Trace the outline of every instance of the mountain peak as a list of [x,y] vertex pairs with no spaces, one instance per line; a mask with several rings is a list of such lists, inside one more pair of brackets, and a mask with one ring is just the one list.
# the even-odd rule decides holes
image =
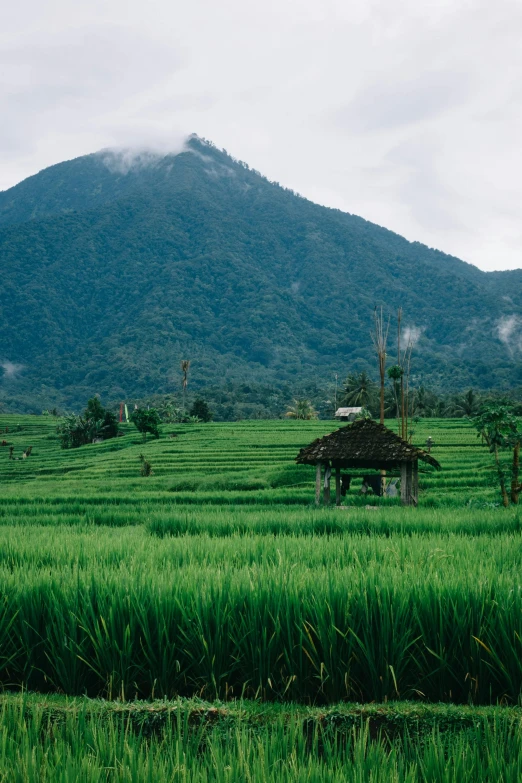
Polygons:
[[[54,404],[78,404],[97,391],[109,400],[170,391],[172,370],[180,358],[193,358],[194,383],[216,382],[226,377],[280,384],[330,378],[331,373],[373,369],[375,363],[369,334],[374,306],[382,304],[392,313],[402,305],[409,328],[420,330],[413,370],[417,379],[446,390],[472,384],[486,388],[521,384],[522,295],[509,273],[488,274],[443,253],[429,249],[353,215],[319,206],[275,184],[203,139],[191,135],[179,150],[106,150],[52,166],[0,195],[0,248],[3,260],[3,304],[0,321],[4,365],[24,365],[23,373],[2,376],[0,395],[35,400],[43,395]],[[505,323],[511,324],[509,346],[503,338]]]

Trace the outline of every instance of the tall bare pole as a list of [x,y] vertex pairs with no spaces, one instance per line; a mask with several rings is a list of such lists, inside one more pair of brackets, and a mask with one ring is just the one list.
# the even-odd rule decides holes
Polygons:
[[[389,317],[386,326],[384,321],[383,309],[381,305],[380,312],[375,306],[374,313],[374,330],[371,334],[372,341],[376,350],[378,358],[380,381],[380,424],[384,426],[384,401],[385,387],[386,365],[386,348],[390,322]],[[386,483],[386,471],[381,469],[381,494],[384,494]]]
[[181,360],[181,368],[183,376],[182,382],[183,400],[183,415],[185,415],[186,399],[186,392],[188,381],[188,373],[190,366],[190,360]]
[[410,339],[405,350],[404,359],[406,379],[405,392],[405,432],[404,437],[407,441],[408,436],[410,404],[409,393],[410,373],[411,355],[413,347],[413,343]]
[[374,313],[374,329],[371,333],[371,337],[378,357],[380,380],[380,423],[384,425],[384,406],[385,384],[386,362],[386,348],[390,321],[385,325],[382,305],[379,311],[376,306]]
[[401,355],[401,331],[402,309],[400,306],[398,312],[398,365],[401,369],[400,386],[400,396],[401,418],[401,425],[399,433],[404,440],[405,437],[405,409],[404,386],[403,358]]
[[405,427],[406,427],[405,439],[407,439],[409,429],[411,430],[409,423],[410,416],[412,415],[412,406],[410,402],[410,378],[411,358],[414,345],[414,340],[411,333],[410,334],[404,356],[404,362],[406,370],[406,386],[405,397],[406,419]]

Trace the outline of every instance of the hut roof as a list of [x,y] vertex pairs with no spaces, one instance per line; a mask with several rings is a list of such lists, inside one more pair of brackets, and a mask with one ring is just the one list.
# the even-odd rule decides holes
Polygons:
[[346,417],[352,414],[358,415],[362,411],[362,407],[339,407],[335,413],[335,416]]
[[368,419],[361,419],[315,441],[300,451],[296,459],[297,464],[316,464],[320,462],[330,462],[337,467],[353,467],[381,469],[389,469],[397,467],[403,462],[409,462],[419,459],[439,469],[441,465],[426,452],[408,443],[383,425]]

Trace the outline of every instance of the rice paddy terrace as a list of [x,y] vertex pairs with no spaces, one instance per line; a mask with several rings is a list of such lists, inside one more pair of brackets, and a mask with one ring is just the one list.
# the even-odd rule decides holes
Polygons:
[[[71,450],[60,449],[54,417],[3,415],[0,420],[0,520],[0,680],[6,693],[0,700],[0,780],[448,780],[519,780],[522,661],[521,519],[517,508],[501,509],[488,452],[465,420],[423,420],[416,427],[414,442],[422,446],[430,435],[442,470],[421,473],[419,508],[402,508],[397,499],[358,495],[359,476],[340,508],[314,507],[314,470],[293,463],[299,448],[339,426],[334,422],[251,421],[222,424],[164,425],[161,439],[144,441],[132,426],[123,426],[124,437]],[[140,476],[141,454],[152,464],[152,476]]]
[[[61,450],[56,434],[56,420],[52,417],[0,416],[0,432],[8,426],[9,432],[1,436],[15,446],[14,457],[21,457],[24,447],[33,445],[33,454],[30,459],[9,461],[6,446],[0,468],[4,497],[45,498],[74,497],[86,505],[123,504],[150,501],[151,505],[172,504],[261,505],[278,503],[308,505],[313,494],[313,471],[293,463],[300,447],[340,426],[336,422],[314,421],[252,421],[218,424],[164,426],[161,440],[144,442],[131,425],[123,425],[124,437],[74,450]],[[423,506],[455,505],[460,507],[484,499],[497,500],[491,491],[490,460],[472,428],[464,420],[424,420],[416,428],[414,442],[422,446],[429,434],[435,442],[433,453],[445,468],[442,473],[426,472],[420,481],[425,494]],[[152,462],[153,475],[144,482],[139,472],[139,456],[142,452]],[[353,492],[347,504],[358,504]]]

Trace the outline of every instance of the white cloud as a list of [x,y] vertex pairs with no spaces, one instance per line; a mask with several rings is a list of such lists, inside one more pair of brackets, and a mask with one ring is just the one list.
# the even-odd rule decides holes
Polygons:
[[0,363],[0,367],[2,367],[4,371],[4,376],[8,378],[13,378],[20,374],[24,368],[23,364],[16,363],[6,360]]
[[511,355],[517,350],[522,350],[522,320],[518,315],[514,315],[504,316],[500,318],[495,327],[495,331],[499,339],[506,347]]
[[99,153],[105,166],[113,173],[127,174],[132,170],[154,166],[161,161],[167,156],[174,156],[182,152],[185,148],[185,138],[180,137],[178,140],[165,141],[165,145],[156,145],[152,142],[144,146],[125,147],[121,148],[115,147],[103,150]]
[[25,0],[4,10],[0,35],[0,186],[4,188],[52,163],[103,148],[153,149],[154,139],[199,133],[273,179],[319,202],[349,211],[486,268],[520,267],[522,182],[519,143],[522,121],[521,67],[522,6],[518,0],[498,0],[494,7],[485,0],[434,0],[430,2],[371,0],[300,0],[268,0],[261,6],[234,0],[217,3],[206,0],[174,5],[164,0],[79,0],[73,4],[65,0]]
[[402,342],[405,349],[409,344],[413,347],[417,344],[425,328],[426,327],[419,327],[412,325],[404,328],[402,334]]

